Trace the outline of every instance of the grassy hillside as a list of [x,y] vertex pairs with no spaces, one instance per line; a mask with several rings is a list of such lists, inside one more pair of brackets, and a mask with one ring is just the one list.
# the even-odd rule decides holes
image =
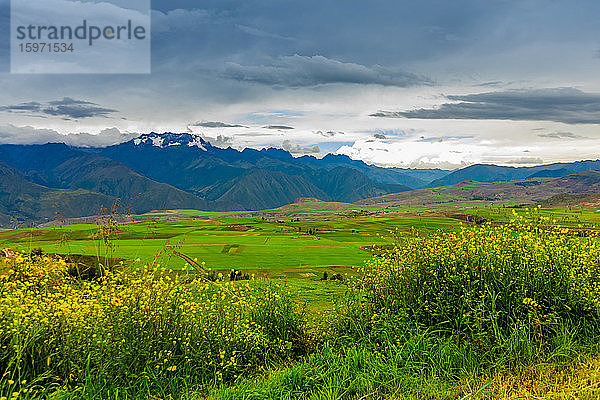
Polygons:
[[591,194],[561,194],[553,196],[541,203],[543,205],[549,207],[559,207],[568,208],[566,207],[589,208],[596,209],[600,208],[600,193],[593,193]]
[[356,202],[357,204],[366,205],[396,207],[412,207],[426,205],[439,205],[456,203],[473,202],[485,203],[492,202],[498,205],[527,205],[538,204],[556,195],[571,194],[587,194],[600,192],[600,171],[583,171],[569,176],[558,178],[536,178],[504,182],[487,183],[481,182],[467,181],[456,184],[428,189],[423,189],[372,198]]
[[520,179],[544,177],[560,177],[588,170],[600,170],[600,160],[588,160],[569,163],[558,163],[529,167],[511,167],[486,164],[475,164],[452,172],[431,182],[428,186],[431,187],[456,184],[467,180],[471,180],[481,182],[488,182],[507,181]]

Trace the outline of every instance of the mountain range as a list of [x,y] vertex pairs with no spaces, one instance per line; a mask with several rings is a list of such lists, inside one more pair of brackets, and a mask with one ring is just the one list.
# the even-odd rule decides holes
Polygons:
[[165,209],[197,209],[215,211],[268,209],[288,204],[301,197],[317,198],[321,200],[353,203],[376,197],[399,193],[420,193],[418,189],[457,184],[464,181],[493,182],[532,178],[557,178],[588,170],[600,170],[600,161],[586,161],[519,168],[480,164],[457,170],[386,168],[370,165],[343,155],[330,154],[320,159],[312,156],[293,157],[288,151],[272,148],[257,150],[248,148],[241,151],[213,146],[200,136],[187,133],[149,133],[127,142],[103,148],[83,148],[54,143],[39,145],[0,145],[0,226],[17,226],[29,223],[47,222],[59,213],[61,217],[68,218],[97,214],[102,207],[109,209],[117,197],[126,211],[139,213]]
[[529,167],[518,167],[500,166],[488,164],[477,164],[453,171],[444,176],[431,181],[428,186],[433,187],[456,184],[464,181],[471,180],[481,182],[493,182],[545,177],[550,178],[557,178],[584,171],[593,170],[600,170],[600,160],[588,160],[569,163],[558,163]]

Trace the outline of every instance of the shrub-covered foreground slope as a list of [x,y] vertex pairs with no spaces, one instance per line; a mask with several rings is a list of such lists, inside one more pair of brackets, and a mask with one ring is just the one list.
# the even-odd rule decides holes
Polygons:
[[140,268],[136,271],[108,273],[93,281],[80,281],[64,262],[41,256],[4,260],[0,284],[1,395],[6,397],[95,398],[330,399],[404,398],[413,399],[498,398],[599,398],[598,353],[600,330],[600,249],[597,238],[553,226],[539,214],[534,223],[524,221],[498,226],[486,225],[454,232],[398,236],[397,245],[371,261],[360,277],[348,283],[348,295],[340,301],[335,314],[316,314],[294,302],[287,291],[259,281],[225,283],[207,281],[202,275],[172,274]]

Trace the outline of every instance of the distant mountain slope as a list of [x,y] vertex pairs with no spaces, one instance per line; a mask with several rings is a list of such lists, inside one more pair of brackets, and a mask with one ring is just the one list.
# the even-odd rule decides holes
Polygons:
[[[150,133],[125,143],[101,149],[87,150],[124,163],[134,170],[157,181],[164,182],[212,201],[218,201],[230,204],[237,204],[241,209],[256,210],[266,206],[277,207],[287,204],[298,197],[317,197],[323,200],[354,201],[375,195],[398,192],[411,189],[403,185],[378,183],[356,167],[339,169],[327,161],[323,162],[314,158],[309,159],[295,158],[284,150],[270,148],[261,150],[247,149],[240,151],[215,147],[197,135],[168,133],[162,134]],[[369,166],[343,156],[340,160],[355,165],[362,164],[365,171],[369,171]],[[422,181],[397,173],[396,174],[421,185]]]
[[293,203],[297,198],[310,196],[329,201],[329,196],[311,182],[300,176],[289,175],[279,171],[271,171],[256,169],[243,176],[236,178],[227,184],[209,188],[205,192],[208,198],[214,198],[220,201],[241,204],[248,210],[260,210],[274,208],[287,204]]
[[[42,186],[57,189],[82,189],[120,198],[123,205],[131,204],[136,213],[156,209],[255,210],[284,206],[299,197],[316,197],[323,200],[354,201],[372,196],[409,190],[405,185],[378,183],[356,168],[325,168],[300,162],[286,151],[275,149],[256,150],[248,149],[240,151],[215,147],[195,134],[146,134],[128,142],[105,148],[82,149],[60,144],[32,145],[0,145],[0,159],[23,173],[25,179]],[[356,164],[353,160],[343,160]]]
[[557,178],[533,178],[522,180],[488,183],[466,181],[456,184],[427,189],[422,189],[401,193],[386,195],[357,202],[359,204],[397,206],[424,206],[429,205],[478,201],[494,202],[499,205],[504,204],[508,205],[515,204],[539,204],[554,196],[569,194],[587,194],[600,192],[600,171],[583,171],[565,177]]
[[[38,184],[48,187],[66,189],[84,189],[121,199],[124,205],[130,204],[135,208],[135,212],[144,212],[156,209],[189,208],[204,209],[221,208],[215,204],[208,204],[205,200],[184,191],[175,188],[167,184],[156,182],[133,171],[122,163],[106,158],[91,154],[60,144],[26,146],[14,145],[0,145],[0,158],[23,173],[26,178]],[[220,205],[226,210],[227,205]]]
[[589,193],[600,192],[600,171],[593,171],[583,171],[556,179],[552,181],[553,184],[566,189],[568,193]]
[[456,184],[464,181],[471,180],[479,182],[490,182],[507,181],[532,177],[558,177],[588,170],[600,170],[600,159],[593,161],[582,161],[570,163],[559,163],[530,167],[511,167],[486,164],[477,164],[457,170],[441,178],[432,181],[428,186],[433,187]]
[[[187,134],[183,135],[171,134],[146,134],[137,139],[117,145],[98,149],[82,149],[123,163],[135,171],[156,181],[168,183],[180,189],[188,191],[197,191],[217,182],[224,182],[240,176],[256,159],[254,152],[246,151],[240,154],[234,150],[227,150],[214,148],[200,138]],[[245,165],[244,158],[248,159]]]
[[318,167],[323,167],[329,169],[340,167],[351,168],[362,172],[371,179],[378,183],[399,184],[413,189],[418,188],[427,187],[430,182],[440,178],[450,173],[451,171],[436,169],[417,169],[395,168],[385,168],[369,165],[359,160],[354,160],[345,155],[328,154],[321,159],[311,156],[304,156],[297,158],[297,161]]
[[[257,168],[277,170],[289,174],[298,174],[316,169],[330,170],[339,167],[343,167],[358,170],[377,183],[399,184],[413,188],[421,187],[429,182],[451,172],[437,169],[427,170],[391,168],[383,168],[370,165],[358,160],[353,160],[346,156],[330,154],[321,159],[310,156],[294,157],[287,151],[273,148],[258,150],[246,148],[242,152],[230,148],[224,149],[212,146],[210,143],[195,135],[170,133],[160,134],[152,133],[143,135],[131,141],[102,149],[92,150],[104,156],[123,162],[135,170],[157,180],[178,179],[171,184],[181,188],[192,189],[214,183],[211,179],[217,181],[235,177],[240,169]],[[163,173],[177,167],[181,175],[175,178]],[[204,173],[209,170],[210,174]]]
[[[317,174],[313,179],[316,185],[331,196],[333,201],[349,203],[358,201],[362,199],[383,195],[389,193],[395,193],[410,190],[408,187],[396,184],[391,184],[375,183],[364,174],[357,170],[343,167],[337,167],[324,174]],[[303,196],[306,197],[319,197],[317,196]]]
[[43,222],[54,219],[58,210],[63,218],[97,214],[102,207],[110,207],[114,201],[113,197],[85,190],[71,190],[51,189],[28,181],[23,174],[0,160],[0,227],[18,226],[28,222]]
[[527,176],[529,178],[555,178],[562,177],[568,175],[573,172],[570,169],[566,168],[561,168],[557,169],[544,169]]

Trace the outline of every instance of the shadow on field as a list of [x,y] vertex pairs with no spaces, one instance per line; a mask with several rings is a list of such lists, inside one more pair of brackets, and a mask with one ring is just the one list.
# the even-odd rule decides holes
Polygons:
[[84,280],[93,280],[101,277],[104,271],[112,271],[121,266],[125,259],[119,258],[100,257],[87,255],[73,254],[71,255],[61,256],[69,266],[69,275]]

